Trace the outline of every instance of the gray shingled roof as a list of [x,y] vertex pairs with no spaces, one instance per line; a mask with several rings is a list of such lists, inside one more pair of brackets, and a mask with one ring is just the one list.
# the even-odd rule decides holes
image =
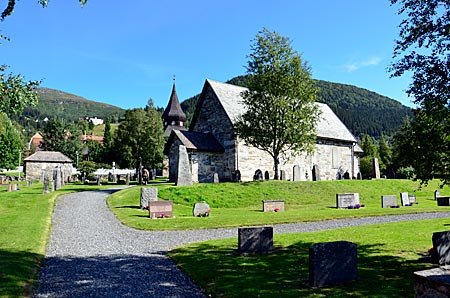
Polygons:
[[[331,109],[328,105],[316,102],[321,112],[320,118],[317,124],[317,138],[340,140],[351,142],[356,142],[356,139],[348,129]],[[243,105],[241,93],[249,89],[225,83],[218,82],[213,80],[207,79],[206,81],[212,88],[219,99],[227,114],[232,123],[235,123],[238,116],[242,114],[246,107]]]
[[216,138],[210,133],[195,132],[189,131],[173,129],[168,141],[167,141],[165,150],[164,151],[165,154],[168,154],[169,147],[166,146],[173,143],[173,138],[176,136],[186,148],[190,150],[212,152],[224,152],[224,148]]
[[69,158],[60,152],[50,151],[37,151],[37,152],[24,159],[25,162],[51,162],[68,163],[72,163],[73,161]]

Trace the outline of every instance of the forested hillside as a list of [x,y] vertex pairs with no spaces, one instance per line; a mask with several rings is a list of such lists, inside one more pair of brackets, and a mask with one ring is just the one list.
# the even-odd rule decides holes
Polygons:
[[23,126],[27,136],[40,129],[43,121],[46,118],[50,119],[61,118],[71,122],[77,121],[81,117],[88,116],[103,119],[110,118],[112,123],[118,122],[120,118],[124,115],[125,110],[121,108],[107,104],[88,100],[82,97],[61,91],[48,88],[37,88],[39,99],[38,105],[34,107],[28,107],[19,115],[12,115],[11,118]]
[[[318,94],[318,101],[324,103],[328,104],[331,108],[345,124],[355,136],[360,136],[366,134],[376,138],[383,134],[389,136],[393,135],[398,130],[406,116],[412,116],[412,110],[399,102],[371,91],[361,88],[355,86],[318,80],[315,81],[320,90]],[[188,118],[188,124],[193,114],[199,95],[197,95],[182,102],[181,105]],[[228,81],[227,83],[245,87],[246,85],[246,76],[238,76]]]

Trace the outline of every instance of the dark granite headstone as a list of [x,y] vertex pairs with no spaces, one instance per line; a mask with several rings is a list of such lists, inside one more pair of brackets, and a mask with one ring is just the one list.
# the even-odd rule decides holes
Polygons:
[[398,206],[397,203],[397,199],[395,195],[384,195],[381,197],[382,207],[383,208],[390,208],[392,206]]
[[270,179],[270,175],[268,171],[266,170],[264,174],[264,178],[265,180],[269,180]]
[[313,181],[319,181],[321,180],[320,176],[320,172],[319,167],[318,165],[314,165],[313,168],[312,173],[312,177]]
[[141,209],[142,209],[149,206],[149,202],[152,201],[157,201],[158,199],[158,188],[154,188],[145,187],[141,188],[140,205]]
[[239,255],[262,254],[270,253],[273,249],[273,227],[247,227],[243,228],[238,228],[238,251]]
[[448,266],[446,266],[435,268],[419,271],[414,272],[414,297],[427,297],[431,298],[440,297],[450,297],[450,269]]
[[263,180],[263,175],[261,170],[259,169],[258,168],[255,172],[253,179],[254,177],[254,181],[258,181]]
[[349,180],[350,178],[350,173],[349,175],[348,171],[346,171],[343,176],[343,177],[345,180]]
[[191,172],[189,159],[187,151],[185,146],[181,145],[179,146],[178,163],[178,168],[177,173],[176,186],[191,186],[193,185],[192,176]]
[[400,193],[401,202],[402,206],[408,206],[410,205],[409,196],[407,192],[404,192]]
[[231,172],[232,178],[231,177],[232,181],[233,182],[240,182],[241,176],[240,171],[238,170],[234,170]]
[[356,280],[358,278],[357,259],[357,245],[353,243],[345,241],[335,241],[337,242],[318,243],[309,248],[309,284],[313,287],[325,287]]
[[342,194],[336,194],[336,208],[346,208],[354,206],[360,205],[359,193],[344,193]]
[[280,180],[287,180],[286,177],[286,172],[284,170],[280,170]]
[[193,216],[198,217],[208,217],[211,211],[209,204],[206,203],[206,202],[203,202],[199,203],[195,203],[193,210]]
[[450,197],[446,197],[441,196],[437,197],[437,206],[450,206]]
[[441,265],[445,265],[450,264],[450,231],[445,231],[441,232],[437,232],[433,233],[432,238],[433,248],[433,252],[432,256],[434,261]]
[[149,201],[149,217],[152,218],[171,218],[173,215],[173,201],[171,200],[166,200],[162,201]]
[[362,180],[362,176],[361,172],[358,172],[357,175],[357,180]]

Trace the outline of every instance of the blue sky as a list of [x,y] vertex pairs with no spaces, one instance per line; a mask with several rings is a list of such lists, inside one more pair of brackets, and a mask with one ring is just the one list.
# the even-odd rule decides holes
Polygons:
[[[401,20],[396,7],[391,7],[388,0],[287,0],[207,1],[89,0],[85,7],[80,8],[77,0],[51,0],[47,8],[43,8],[34,1],[17,1],[15,13],[0,23],[1,33],[10,37],[11,41],[2,43],[0,47],[0,64],[10,65],[9,71],[22,74],[28,80],[43,80],[42,86],[61,90],[93,100],[127,108],[144,107],[151,97],[157,106],[165,107],[169,98],[175,74],[178,97],[181,101],[201,92],[206,78],[224,82],[238,75],[244,74],[251,43],[258,31],[265,27],[291,39],[293,48],[299,52],[312,68],[313,78],[354,85],[385,95],[411,106],[411,99],[407,97],[405,91],[409,84],[409,77],[390,79],[386,69],[392,61],[394,42],[398,35],[398,26]],[[6,1],[1,1],[0,5],[6,5]]]

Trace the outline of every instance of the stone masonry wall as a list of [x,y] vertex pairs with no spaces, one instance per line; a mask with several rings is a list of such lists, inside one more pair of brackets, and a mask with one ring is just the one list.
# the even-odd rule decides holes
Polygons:
[[66,163],[43,162],[26,162],[25,171],[27,180],[41,180],[43,177],[43,173],[47,172],[51,181],[53,178],[53,169],[57,166],[61,166],[64,178],[67,182],[67,177],[72,176],[72,164]]
[[[219,178],[223,181],[227,181],[231,180],[231,172],[236,169],[236,162],[235,137],[232,124],[216,96],[209,86],[208,88],[204,93],[204,97],[200,113],[197,116],[197,120],[194,126],[191,130],[193,131],[206,133],[211,132],[224,148],[225,150],[221,159],[221,164],[214,167],[218,170]],[[217,157],[212,158],[217,162],[219,162]]]

